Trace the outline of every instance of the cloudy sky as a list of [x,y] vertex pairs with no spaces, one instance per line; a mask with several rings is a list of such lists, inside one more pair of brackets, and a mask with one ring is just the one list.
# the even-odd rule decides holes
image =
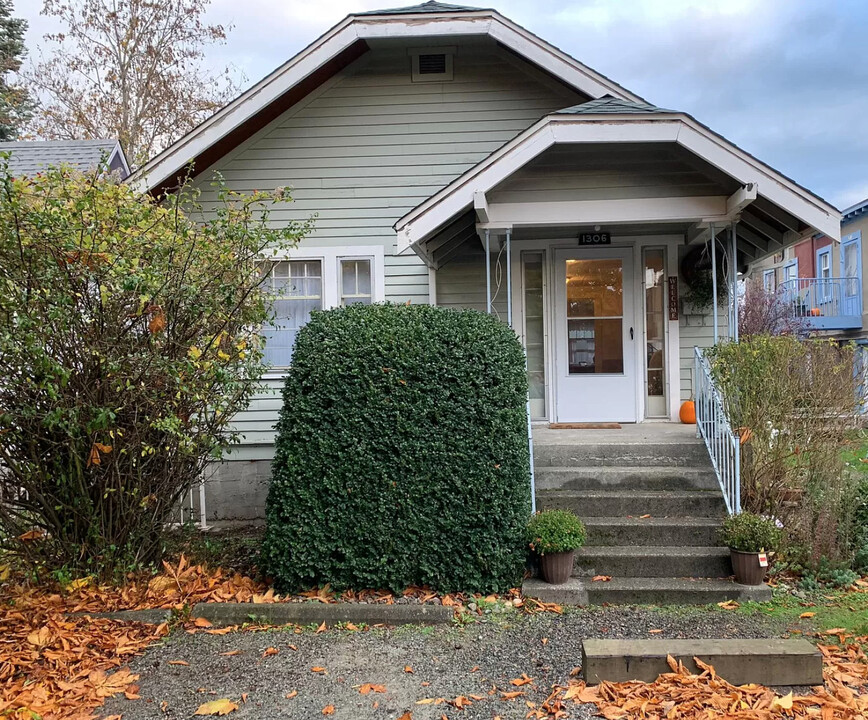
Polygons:
[[[656,105],[685,111],[842,209],[868,197],[868,2],[864,0],[533,0],[480,0],[479,7],[496,7],[500,12]],[[252,82],[260,79],[350,12],[411,4],[409,0],[279,0],[212,0],[206,20],[233,26],[225,45],[208,49],[208,61],[216,67],[231,62]],[[14,0],[16,14],[29,20],[28,46],[35,49],[52,26],[39,12],[42,0]]]

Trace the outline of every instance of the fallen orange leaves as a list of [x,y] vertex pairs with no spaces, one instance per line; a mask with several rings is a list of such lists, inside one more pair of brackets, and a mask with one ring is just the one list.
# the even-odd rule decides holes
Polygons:
[[598,714],[609,720],[630,720],[634,718],[666,718],[670,720],[693,718],[740,718],[744,720],[769,720],[775,718],[819,718],[823,720],[846,720],[868,716],[868,694],[857,695],[852,688],[864,687],[868,682],[868,662],[863,647],[868,638],[850,638],[854,641],[844,646],[819,646],[824,656],[825,687],[813,688],[812,694],[795,696],[791,693],[780,696],[770,689],[759,685],[734,686],[716,675],[714,668],[695,658],[700,674],[691,673],[680,663],[669,657],[671,672],[660,675],[653,683],[632,682],[606,683],[591,687],[582,682],[572,682],[567,688],[559,688],[537,709],[527,716],[540,719],[565,717],[565,702],[592,703],[597,706]]
[[93,710],[101,705],[106,698],[121,694],[136,698],[139,688],[134,684],[138,677],[122,665],[168,631],[167,625],[148,625],[82,617],[64,617],[65,603],[61,596],[40,593],[28,588],[6,586],[4,590],[4,604],[0,605],[0,716],[32,717],[34,713],[47,720],[62,718],[88,719],[94,717]]

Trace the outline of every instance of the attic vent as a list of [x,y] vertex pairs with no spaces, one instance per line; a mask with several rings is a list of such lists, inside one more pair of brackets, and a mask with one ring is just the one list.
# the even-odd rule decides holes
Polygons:
[[438,82],[451,81],[453,77],[453,59],[454,47],[440,47],[413,49],[409,51],[412,61],[412,82]]
[[446,54],[422,54],[418,56],[418,73],[421,75],[436,74],[444,74],[446,71]]

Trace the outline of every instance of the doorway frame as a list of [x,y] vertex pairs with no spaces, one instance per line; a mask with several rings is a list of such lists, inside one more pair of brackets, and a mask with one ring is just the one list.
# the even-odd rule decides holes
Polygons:
[[[633,322],[641,322],[640,331],[636,335],[639,341],[634,341],[635,363],[635,397],[637,422],[676,422],[682,398],[684,379],[689,385],[690,377],[681,373],[680,320],[666,320],[666,372],[668,417],[646,418],[644,383],[646,368],[645,353],[641,352],[645,337],[644,294],[640,270],[642,266],[642,252],[645,247],[666,247],[667,277],[678,276],[678,250],[685,242],[685,235],[661,233],[644,235],[613,234],[610,248],[632,249],[633,276]],[[546,418],[532,418],[534,423],[555,422],[557,393],[554,340],[556,328],[555,308],[555,264],[553,259],[558,250],[575,250],[579,246],[574,236],[548,239],[513,239],[513,260],[511,268],[513,288],[513,319],[517,334],[524,343],[523,275],[521,261],[521,250],[545,250],[544,274],[546,285],[545,352]],[[691,346],[690,355],[691,364],[693,351]]]

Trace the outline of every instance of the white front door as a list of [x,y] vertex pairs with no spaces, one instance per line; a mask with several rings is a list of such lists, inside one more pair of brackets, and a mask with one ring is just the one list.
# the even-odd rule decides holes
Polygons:
[[558,422],[635,422],[637,418],[637,392],[635,338],[641,338],[641,328],[635,328],[633,317],[633,286],[634,282],[632,252],[627,249],[560,249],[555,256],[555,326],[556,418]]

